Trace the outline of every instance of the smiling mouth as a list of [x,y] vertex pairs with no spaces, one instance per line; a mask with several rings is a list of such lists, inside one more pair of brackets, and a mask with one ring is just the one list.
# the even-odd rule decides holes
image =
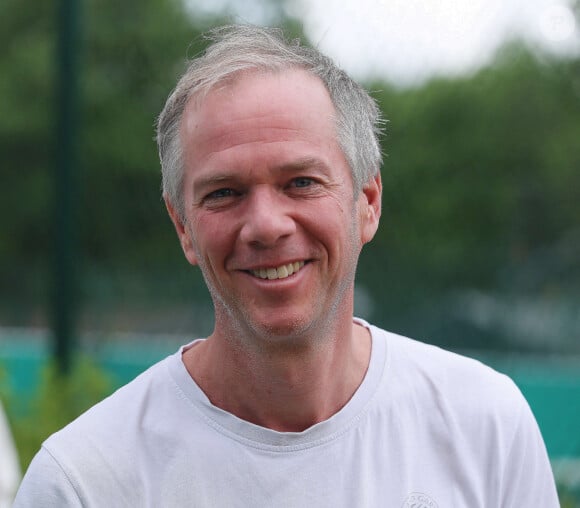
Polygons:
[[247,271],[254,276],[261,279],[270,279],[268,280],[283,279],[289,277],[297,272],[305,265],[305,261],[296,261],[296,262],[283,265],[278,267],[266,268],[262,268],[254,270]]

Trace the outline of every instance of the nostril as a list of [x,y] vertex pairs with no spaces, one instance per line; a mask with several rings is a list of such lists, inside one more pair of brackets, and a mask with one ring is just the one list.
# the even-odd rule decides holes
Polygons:
[[279,240],[292,234],[296,231],[296,226],[293,220],[289,217],[269,210],[268,212],[260,215],[252,214],[244,223],[241,229],[240,234],[241,240],[249,244],[269,246],[276,244]]

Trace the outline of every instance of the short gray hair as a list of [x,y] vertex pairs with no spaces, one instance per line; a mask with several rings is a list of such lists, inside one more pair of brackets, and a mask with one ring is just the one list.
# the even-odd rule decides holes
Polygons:
[[366,90],[353,80],[329,58],[313,48],[302,46],[299,39],[288,41],[280,29],[243,25],[233,25],[213,29],[205,35],[212,42],[202,55],[192,60],[187,69],[168,98],[157,122],[157,140],[162,170],[162,188],[164,194],[181,218],[185,218],[183,191],[183,165],[180,135],[181,119],[187,103],[193,97],[200,100],[217,85],[233,79],[242,71],[255,70],[279,72],[295,68],[303,69],[321,79],[328,91],[336,111],[337,131],[337,140],[351,169],[355,194],[361,191],[364,184],[379,173],[382,160],[379,138],[383,123],[379,109],[375,101]]

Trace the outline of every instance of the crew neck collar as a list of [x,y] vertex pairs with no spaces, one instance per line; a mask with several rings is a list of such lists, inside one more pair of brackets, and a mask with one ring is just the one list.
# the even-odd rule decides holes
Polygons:
[[301,432],[280,432],[245,421],[213,405],[188,372],[182,360],[182,354],[197,342],[206,339],[198,339],[181,347],[177,352],[168,359],[169,372],[174,382],[198,415],[215,430],[249,446],[276,451],[289,451],[317,446],[338,437],[356,425],[366,413],[380,384],[386,363],[386,343],[380,336],[380,330],[361,319],[354,317],[354,321],[368,329],[371,335],[371,354],[368,368],[361,384],[348,402],[336,413],[328,419],[318,423]]

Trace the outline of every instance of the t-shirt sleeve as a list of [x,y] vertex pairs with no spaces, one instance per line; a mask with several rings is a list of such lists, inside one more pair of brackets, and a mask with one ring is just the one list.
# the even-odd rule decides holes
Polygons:
[[502,480],[503,484],[503,492],[501,508],[518,508],[522,506],[536,506],[546,508],[560,508],[553,475],[544,442],[537,423],[530,408],[526,402],[522,401],[518,423],[514,434]]
[[82,503],[71,482],[59,464],[45,448],[41,448],[31,463],[23,479],[12,508],[29,508],[41,506],[45,508],[58,508],[81,507]]

